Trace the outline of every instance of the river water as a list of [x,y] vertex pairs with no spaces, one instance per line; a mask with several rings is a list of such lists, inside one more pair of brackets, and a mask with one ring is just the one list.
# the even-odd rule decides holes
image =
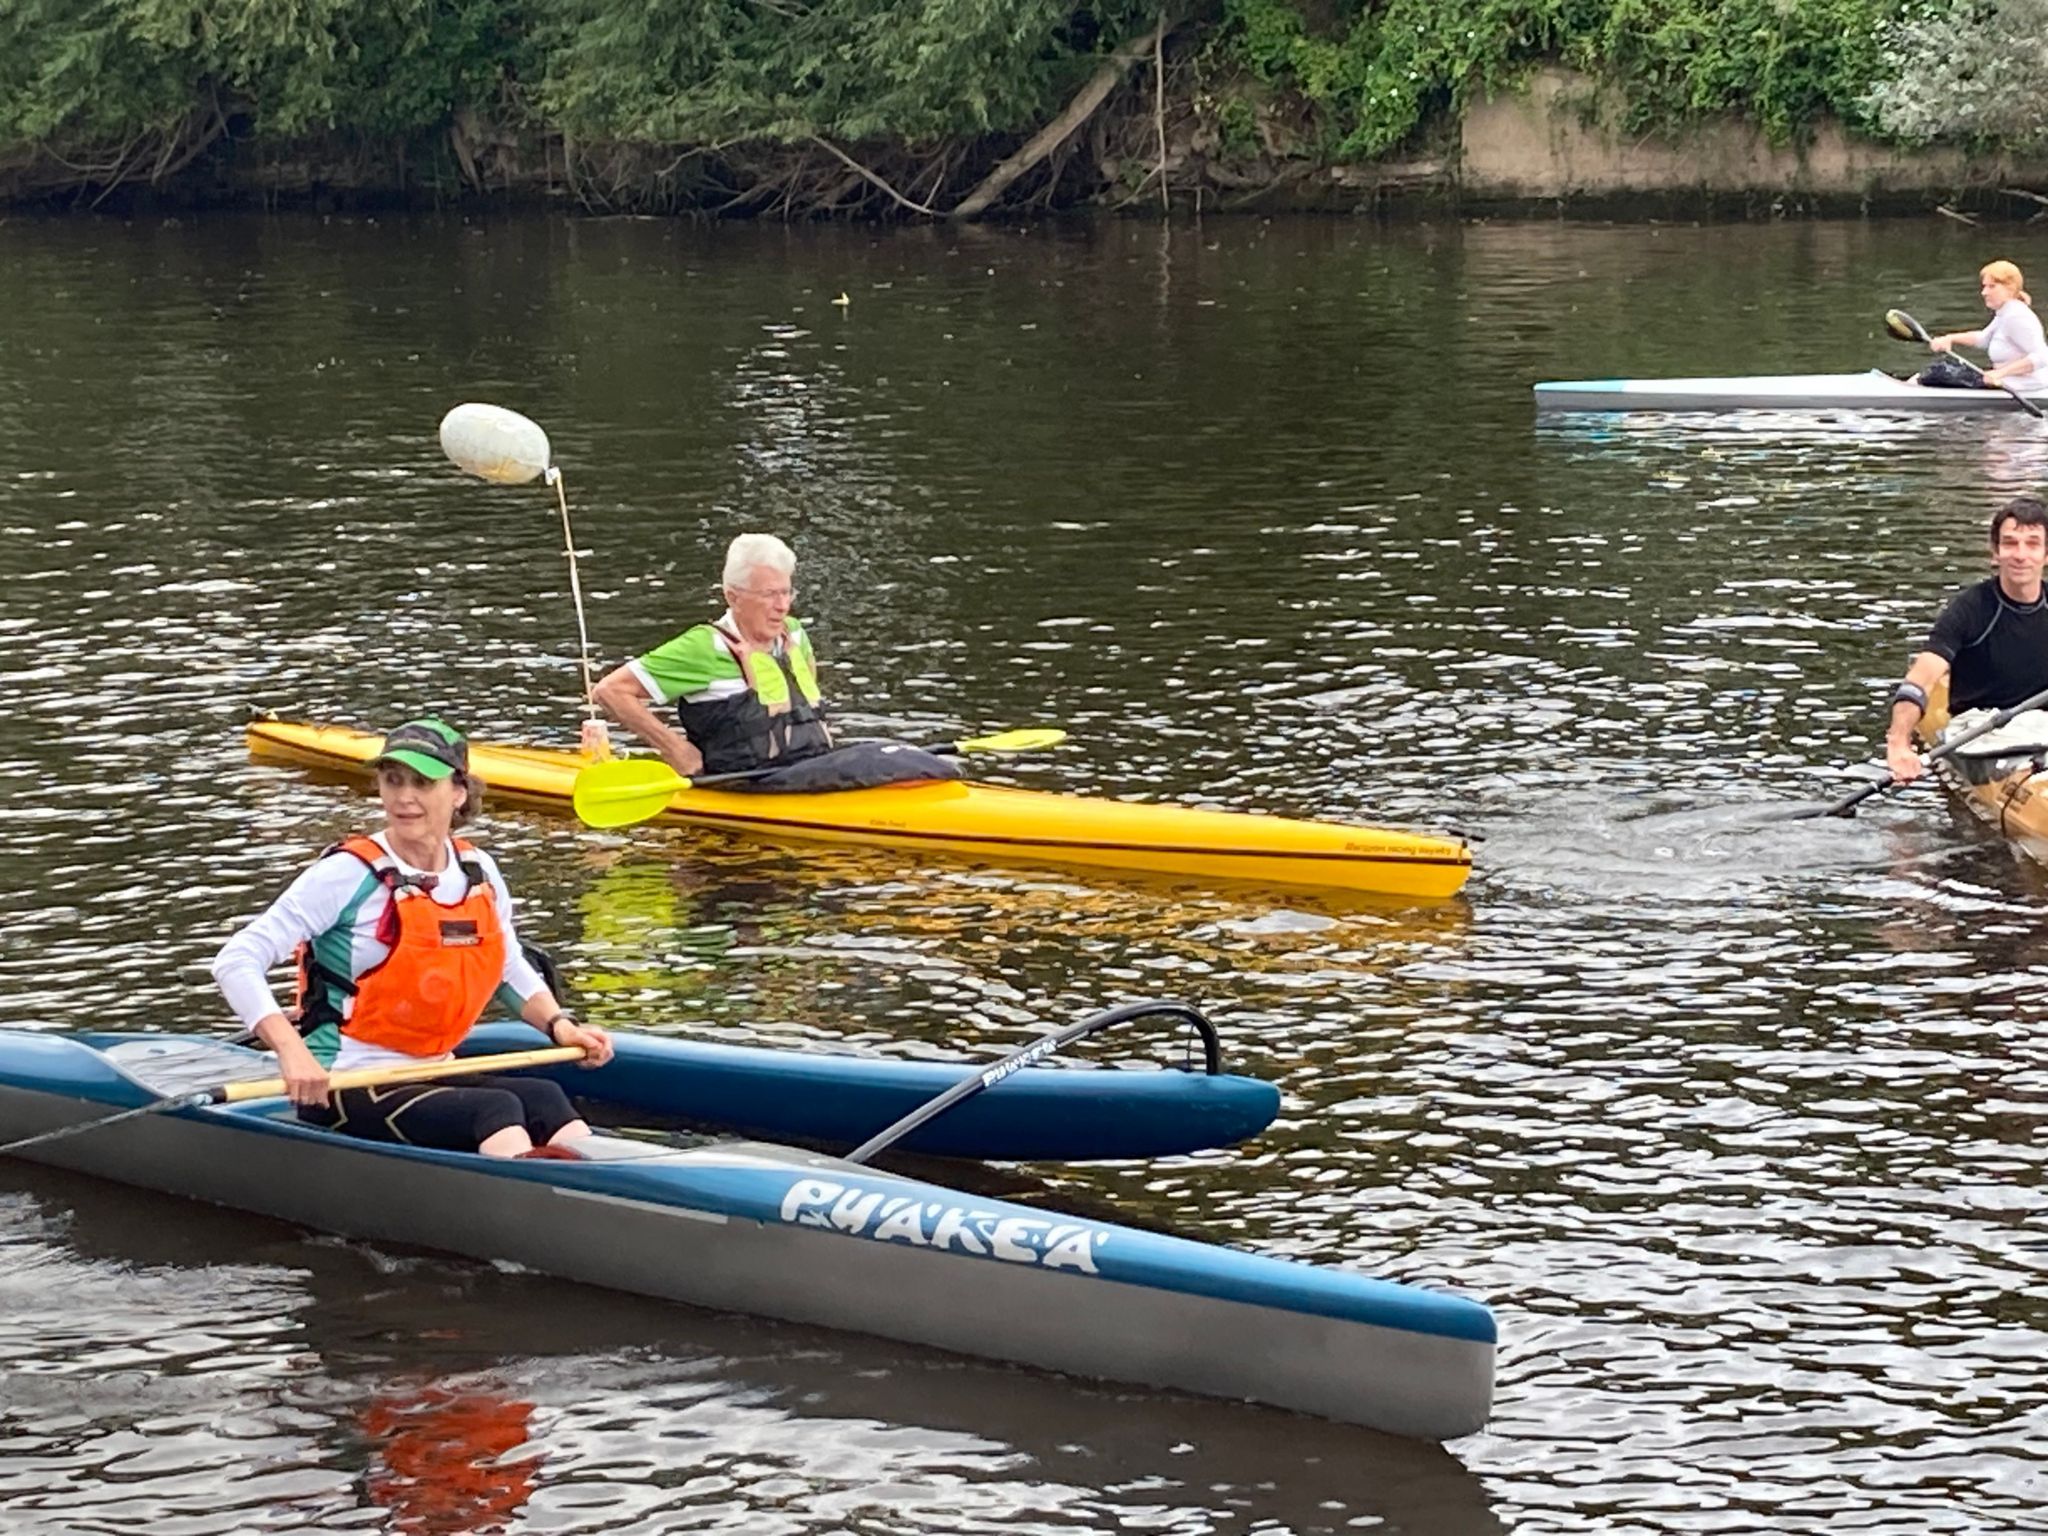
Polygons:
[[325,843],[374,819],[356,792],[247,760],[239,727],[254,709],[375,726],[436,709],[480,735],[569,742],[577,724],[576,632],[552,500],[458,477],[433,438],[450,404],[490,399],[541,420],[567,473],[595,647],[608,664],[708,615],[724,541],[751,526],[790,537],[833,693],[854,725],[920,739],[1057,723],[1069,747],[988,767],[1017,784],[1464,831],[1478,868],[1460,899],[1421,909],[787,847],[498,811],[481,828],[591,1016],[611,1026],[900,1055],[988,1054],[1092,1008],[1146,994],[1191,998],[1224,1027],[1233,1066],[1284,1085],[1283,1117],[1249,1148],[1153,1163],[1020,1169],[1039,1191],[1199,1236],[1456,1289],[1493,1305],[1503,1332],[1494,1424],[1442,1450],[1259,1410],[1098,1387],[360,1245],[14,1164],[0,1168],[0,1527],[11,1533],[862,1531],[2009,1533],[2048,1529],[2048,1214],[2041,873],[1924,791],[1843,822],[1772,822],[1768,810],[1838,796],[1873,753],[1887,691],[1946,590],[1988,572],[1981,527],[1995,499],[2048,480],[2048,436],[2029,420],[1532,419],[1536,378],[1910,367],[1878,321],[1896,303],[1940,329],[1975,323],[1974,267],[2001,254],[2048,278],[2048,234],[1873,222],[1726,228],[1258,221],[959,230],[707,228],[657,221],[94,220],[0,224],[0,667],[10,708],[0,730],[0,982],[12,1026],[228,1029],[204,968],[218,942]]

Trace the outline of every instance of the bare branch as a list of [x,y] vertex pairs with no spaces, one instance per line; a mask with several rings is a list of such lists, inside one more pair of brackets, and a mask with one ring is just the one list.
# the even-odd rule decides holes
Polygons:
[[1164,15],[1152,32],[1112,53],[1060,114],[1015,153],[1003,161],[951,211],[951,217],[964,220],[978,217],[1018,179],[1041,161],[1095,114],[1134,62],[1156,48],[1167,27]]
[[942,211],[915,201],[901,194],[886,181],[856,161],[825,139],[811,134],[810,139],[836,157],[852,170],[881,190],[901,206],[928,217],[943,217]]
[[1162,211],[1171,212],[1168,178],[1168,158],[1165,119],[1165,73],[1163,45],[1166,28],[1166,19],[1163,12],[1153,34],[1155,81],[1155,95],[1154,112],[1158,144],[1158,174]]

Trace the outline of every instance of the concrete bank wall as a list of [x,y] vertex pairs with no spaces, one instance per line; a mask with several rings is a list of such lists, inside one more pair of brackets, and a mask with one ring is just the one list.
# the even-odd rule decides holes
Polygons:
[[1732,119],[1706,122],[1680,139],[1624,136],[1610,126],[1621,114],[1590,79],[1550,67],[1536,73],[1522,90],[1467,105],[1454,177],[1461,197],[1473,202],[1592,201],[1675,195],[1732,196],[1789,203],[1934,203],[1961,196],[1979,204],[1995,199],[2008,213],[2033,206],[1997,196],[2003,185],[2048,192],[2048,163],[2014,164],[2005,159],[1972,159],[1955,149],[1903,150],[1854,137],[1825,122],[1800,146],[1773,146],[1756,126]]

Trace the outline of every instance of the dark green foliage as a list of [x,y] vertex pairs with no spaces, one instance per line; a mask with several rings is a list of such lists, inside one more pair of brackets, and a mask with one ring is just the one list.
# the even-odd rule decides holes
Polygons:
[[1380,156],[1405,141],[1432,110],[1459,108],[1472,90],[1501,88],[1540,59],[1567,61],[1617,90],[1627,102],[1627,129],[1675,128],[1701,113],[1746,112],[1778,139],[1791,137],[1824,111],[1857,121],[1859,100],[1880,72],[1879,38],[1903,0],[1380,0],[1380,4],[1340,0],[1330,24],[1312,29],[1306,18],[1307,0],[1224,0],[1224,23],[1209,57],[1236,57],[1259,78],[1297,90],[1323,112],[1330,154],[1340,159]]
[[688,144],[800,140],[816,135],[854,141],[883,138],[912,143],[1032,128],[1094,67],[1093,57],[1149,24],[1152,7],[1112,0],[869,0],[570,0],[552,29],[543,100],[551,119],[578,137]]
[[454,109],[496,100],[504,77],[523,63],[521,7],[516,0],[276,0],[227,5],[188,0],[12,0],[0,9],[0,147],[106,152],[145,135],[169,136],[208,118],[234,119],[250,137],[283,141],[330,130],[399,136],[444,126]]
[[1220,149],[1227,156],[1246,157],[1257,153],[1260,148],[1257,111],[1251,103],[1239,95],[1220,100],[1215,111]]
[[1625,0],[1611,0],[1599,29],[1576,41],[1575,54],[1585,67],[1625,84],[1631,112],[1624,126],[1634,131],[1679,123],[1699,113],[1735,109],[1757,120],[1775,140],[1789,140],[1824,113],[1855,124],[1865,117],[1861,101],[1882,70],[1881,43],[1886,28],[1904,7],[1900,0]]
[[[814,137],[938,154],[994,136],[1018,137],[1050,119],[1105,54],[1150,30],[1162,0],[232,0],[0,0],[0,154],[20,165],[57,163],[84,181],[157,176],[221,136],[278,147],[327,136],[380,142],[437,136],[467,107],[495,124],[577,144],[682,149],[801,145]],[[1461,108],[1474,91],[1507,87],[1537,61],[1560,60],[1589,73],[1623,103],[1625,130],[1671,128],[1708,111],[1744,112],[1782,140],[1827,112],[1857,123],[1886,68],[1879,41],[1908,0],[1204,0],[1179,8],[1173,52],[1196,63],[1193,106],[1226,156],[1272,147],[1341,161],[1381,157]]]

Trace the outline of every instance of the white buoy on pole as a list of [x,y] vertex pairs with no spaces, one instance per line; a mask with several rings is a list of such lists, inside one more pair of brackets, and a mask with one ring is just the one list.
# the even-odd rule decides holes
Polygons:
[[447,456],[463,470],[496,484],[524,484],[544,475],[551,466],[551,449],[546,433],[532,420],[514,411],[489,404],[471,402],[458,405],[443,417],[439,430],[440,442]]
[[449,459],[464,471],[495,484],[518,485],[541,478],[556,491],[570,586],[577,621],[579,666],[588,717],[594,722],[600,718],[595,699],[590,646],[575,545],[563,476],[551,461],[551,447],[544,429],[522,414],[494,405],[470,401],[452,408],[442,419],[439,430],[440,443]]

